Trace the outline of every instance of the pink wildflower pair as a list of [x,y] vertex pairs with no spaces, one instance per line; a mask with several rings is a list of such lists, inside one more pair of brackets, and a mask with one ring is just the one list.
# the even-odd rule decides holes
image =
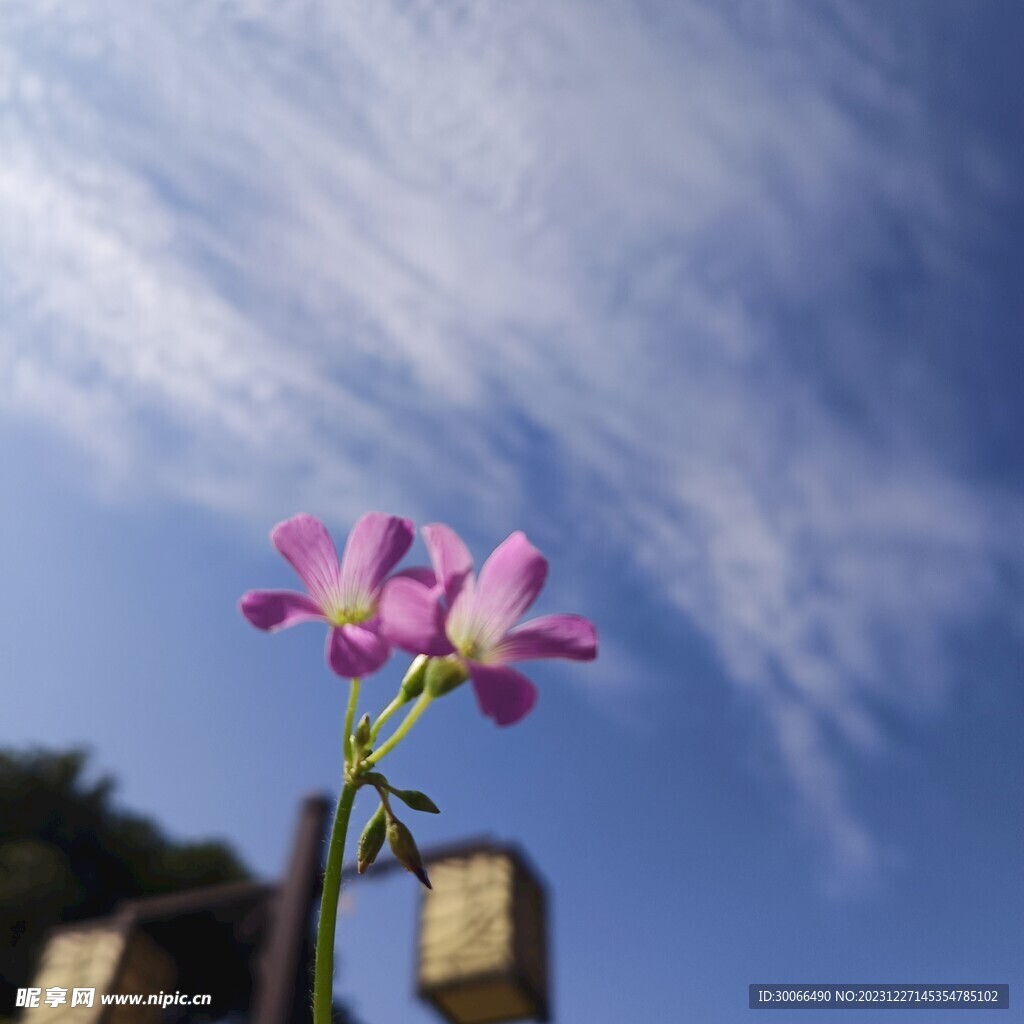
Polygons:
[[340,564],[332,541],[321,521],[302,513],[273,528],[271,542],[293,567],[309,591],[250,591],[241,598],[241,612],[255,627],[272,632],[305,621],[319,620],[328,622],[327,661],[341,677],[364,677],[384,666],[394,645],[413,653],[457,659],[469,674],[482,711],[500,725],[512,724],[527,714],[536,702],[536,687],[509,664],[543,658],[590,660],[596,656],[596,631],[589,621],[577,615],[548,615],[514,626],[538,596],[547,577],[547,562],[520,531],[512,534],[489,556],[476,578],[468,548],[453,530],[442,524],[427,525],[422,530],[432,567],[415,567],[389,576],[414,541],[413,522],[381,513],[367,513],[352,528]]

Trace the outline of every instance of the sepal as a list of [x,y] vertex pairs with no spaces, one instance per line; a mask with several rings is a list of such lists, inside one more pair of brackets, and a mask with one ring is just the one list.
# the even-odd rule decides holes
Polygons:
[[426,655],[420,654],[413,660],[402,681],[400,691],[404,704],[420,696],[423,690],[426,675],[430,658]]
[[461,660],[453,657],[431,659],[426,671],[425,686],[428,693],[433,697],[440,697],[450,692],[468,680],[469,676],[468,670]]
[[357,758],[359,758],[370,742],[371,736],[371,726],[369,714],[364,714],[360,720],[352,737],[352,741],[353,749]]

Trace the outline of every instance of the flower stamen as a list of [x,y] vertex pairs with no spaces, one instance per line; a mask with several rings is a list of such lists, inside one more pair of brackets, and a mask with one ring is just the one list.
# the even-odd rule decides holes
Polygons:
[[360,624],[373,618],[375,611],[374,607],[349,607],[333,606],[326,610],[325,616],[334,627],[341,627],[345,625]]

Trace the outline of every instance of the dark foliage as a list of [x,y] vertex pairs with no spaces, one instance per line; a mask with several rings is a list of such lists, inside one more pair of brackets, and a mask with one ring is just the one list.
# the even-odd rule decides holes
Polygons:
[[87,754],[81,750],[58,752],[38,750],[23,752],[0,752],[0,1015],[12,1012],[16,987],[28,984],[40,944],[52,925],[109,914],[122,899],[247,879],[249,872],[228,845],[216,842],[180,843],[169,840],[153,821],[115,809],[111,800],[115,782],[107,775],[91,782],[86,778]]

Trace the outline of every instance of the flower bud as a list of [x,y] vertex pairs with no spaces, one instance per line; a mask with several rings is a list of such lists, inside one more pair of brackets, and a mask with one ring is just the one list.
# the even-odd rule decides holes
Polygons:
[[366,825],[359,839],[357,849],[357,872],[362,875],[368,867],[374,862],[383,845],[387,830],[385,809],[382,803]]
[[462,662],[455,658],[431,659],[427,669],[425,683],[427,691],[434,697],[443,696],[463,683],[469,678],[468,670]]
[[424,681],[430,659],[427,655],[420,654],[413,660],[402,681],[399,694],[403,697],[403,702],[407,702],[416,698],[421,695],[424,685]]
[[394,816],[390,816],[387,821],[386,834],[388,843],[395,857],[409,872],[414,873],[417,877],[428,889],[432,888],[419,852],[412,835],[408,828]]
[[365,749],[370,740],[371,726],[370,718],[369,714],[364,714],[360,720],[353,736],[353,743],[356,749],[361,750]]
[[390,789],[391,793],[413,810],[435,814],[439,814],[440,810],[428,796],[421,791]]

